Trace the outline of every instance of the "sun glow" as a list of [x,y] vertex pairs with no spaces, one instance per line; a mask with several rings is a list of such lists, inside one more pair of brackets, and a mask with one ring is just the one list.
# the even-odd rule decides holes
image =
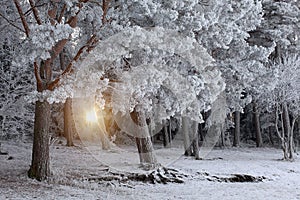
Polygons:
[[94,123],[98,121],[98,120],[95,110],[91,110],[87,112],[86,113],[86,121],[89,123]]

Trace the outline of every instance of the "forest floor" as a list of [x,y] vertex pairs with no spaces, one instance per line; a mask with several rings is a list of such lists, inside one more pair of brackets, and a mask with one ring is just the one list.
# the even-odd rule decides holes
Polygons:
[[[169,170],[162,174],[163,169],[154,173],[160,177],[168,178],[173,172],[177,178],[184,181],[183,183],[163,183],[144,181],[138,175],[151,173],[138,168],[138,155],[135,147],[125,146],[121,148],[115,147],[109,151],[101,150],[94,142],[83,142],[76,141],[76,147],[66,147],[64,140],[60,139],[51,145],[51,177],[46,181],[41,182],[27,178],[27,171],[30,165],[31,157],[31,142],[1,141],[1,151],[8,153],[0,156],[0,199],[102,199],[113,199],[122,200],[137,199],[141,200],[152,199],[182,199],[186,200],[193,199],[265,199],[290,199],[300,199],[300,162],[299,155],[294,162],[281,161],[282,153],[280,149],[270,148],[253,148],[249,147],[239,148],[213,149],[204,160],[196,160],[182,156],[182,149],[175,145],[167,149],[159,147],[155,151],[158,161]],[[128,178],[129,174],[133,177],[139,177],[139,181]]]

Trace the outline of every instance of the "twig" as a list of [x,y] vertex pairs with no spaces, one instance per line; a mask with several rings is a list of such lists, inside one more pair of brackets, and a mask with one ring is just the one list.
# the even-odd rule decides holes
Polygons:
[[[43,3],[39,5],[35,5],[34,8],[36,8],[41,7],[46,5],[48,3]],[[31,8],[25,12],[24,15],[25,16],[29,15],[32,10],[32,8]],[[39,0],[35,3],[38,4],[39,2]]]
[[25,33],[25,31],[21,29],[21,28],[14,24],[12,23],[14,22],[12,22],[8,19],[1,13],[0,12],[0,16],[11,25],[21,31]]

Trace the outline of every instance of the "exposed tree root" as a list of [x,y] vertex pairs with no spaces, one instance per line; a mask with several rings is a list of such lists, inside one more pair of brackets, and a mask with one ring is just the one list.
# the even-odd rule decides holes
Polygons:
[[167,168],[163,167],[161,167],[156,170],[151,172],[152,173],[130,173],[122,172],[124,173],[116,172],[109,172],[106,174],[101,175],[103,176],[92,176],[87,179],[89,181],[103,182],[110,181],[117,181],[121,183],[132,181],[155,184],[158,183],[158,184],[177,183],[184,183],[184,178],[188,176],[174,169]]

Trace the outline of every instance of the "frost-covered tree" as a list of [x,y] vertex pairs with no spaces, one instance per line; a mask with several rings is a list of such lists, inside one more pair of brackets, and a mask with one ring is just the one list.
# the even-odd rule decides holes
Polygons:
[[22,37],[18,27],[12,27],[15,25],[17,18],[10,15],[14,12],[14,5],[5,1],[0,1],[0,27],[1,25],[0,34],[1,34],[0,41],[0,81],[1,85],[0,110],[0,138],[12,138],[28,136],[32,130],[33,120],[32,112],[33,108],[32,105],[24,100],[25,96],[33,89],[33,75],[30,71],[30,66],[16,67],[12,66],[13,60],[18,54],[19,42],[12,39],[15,38]]
[[[277,79],[279,68],[283,69],[282,73],[286,73],[290,70],[295,70],[291,60],[295,60],[295,56],[290,54],[296,54],[299,50],[299,42],[300,30],[299,32],[300,16],[299,3],[296,1],[280,1],[266,0],[262,1],[264,10],[264,17],[260,26],[255,30],[251,32],[251,38],[249,39],[250,43],[267,47],[273,43],[276,47],[269,58],[271,63],[275,62],[281,64],[275,65],[270,69],[268,62],[266,65],[265,73],[261,74],[257,79],[252,82],[252,86],[251,93],[253,93],[255,102],[260,108],[267,108],[269,104],[265,104],[265,102],[269,102],[268,99],[275,99],[265,95],[267,94],[274,94],[274,91],[277,91],[276,87],[281,87],[278,85],[287,80],[279,78]],[[288,103],[287,106],[289,107],[297,106],[297,103],[287,102],[280,97],[279,99],[284,100],[278,102],[284,103]],[[291,126],[293,122],[289,122],[284,126]],[[295,85],[297,81],[293,80],[290,84]],[[280,103],[277,105],[281,108],[285,108],[286,106],[280,105]],[[273,115],[278,119],[278,113]],[[290,127],[286,127],[285,130],[290,130]],[[291,120],[287,119],[283,120],[286,122]],[[286,118],[291,114],[287,114]],[[292,110],[290,108],[288,112]],[[293,91],[288,91],[289,93]],[[278,110],[285,111],[280,109]]]
[[246,103],[249,103],[250,95],[246,98],[242,98],[242,92],[248,87],[250,83],[259,73],[271,51],[269,47],[250,46],[245,40],[250,36],[248,32],[254,30],[260,23],[262,19],[262,6],[260,1],[211,1],[207,2],[199,1],[186,1],[182,2],[168,1],[145,1],[141,2],[137,2],[120,4],[120,10],[124,10],[128,9],[132,11],[130,17],[126,17],[126,15],[120,15],[125,24],[131,24],[148,27],[161,26],[176,30],[183,34],[196,38],[199,43],[208,49],[208,51],[216,60],[218,65],[223,72],[223,76],[227,83],[227,112],[240,111]]
[[[240,1],[208,1],[208,2],[193,0],[187,1],[142,1],[138,2],[134,1],[118,1],[118,5],[117,10],[123,13],[118,16],[123,25],[131,24],[146,27],[160,26],[175,30],[194,38],[202,45],[207,48],[209,53],[216,59],[218,65],[222,71],[227,84],[226,92],[227,96],[227,112],[241,111],[244,105],[249,103],[251,95],[246,98],[242,98],[242,94],[259,73],[272,50],[272,45],[267,47],[257,46],[250,45],[246,40],[250,37],[249,32],[255,30],[257,26],[261,23],[263,13],[261,1],[254,1],[250,0]],[[125,13],[130,10],[129,18]]]
[[[229,114],[234,113],[235,132],[234,137],[234,145],[237,146],[239,145],[240,132],[239,128],[240,118],[240,112],[242,112],[245,105],[249,104],[255,95],[251,92],[254,87],[253,82],[265,73],[265,63],[267,63],[269,55],[273,50],[274,45],[271,42],[268,46],[263,46],[259,44],[253,44],[251,41],[251,32],[257,29],[257,28],[262,22],[263,11],[261,1],[231,1],[229,2],[222,2],[223,6],[216,10],[219,12],[212,13],[213,18],[210,18],[216,22],[208,26],[208,30],[215,30],[211,32],[206,29],[200,31],[198,36],[206,48],[210,49],[211,55],[216,59],[217,63],[221,70],[226,83],[226,90],[227,108],[226,112]],[[212,4],[215,6],[219,4]]]
[[[19,68],[31,67],[32,74],[35,74],[37,89],[38,92],[44,92],[54,90],[60,83],[61,78],[70,71],[75,62],[79,60],[82,55],[90,50],[97,40],[90,30],[97,26],[101,26],[105,18],[102,11],[106,5],[100,5],[95,2],[81,1],[59,1],[55,0],[51,1],[38,1],[30,0],[28,1],[18,0],[12,1],[1,1],[2,8],[10,8],[5,12],[1,13],[2,21],[4,21],[3,26],[8,34],[11,30],[15,37],[6,37],[15,48],[15,55],[12,62],[12,67]],[[51,100],[37,99],[35,108],[34,141],[31,167],[29,173],[30,176],[40,180],[45,179],[49,174],[49,144],[50,106]],[[67,48],[71,58],[66,68],[62,71],[59,66],[58,58],[60,53]],[[85,23],[88,19],[92,23]],[[82,25],[86,29],[79,29]],[[87,25],[91,26],[88,30]]]
[[[73,87],[80,84],[83,88],[90,88],[96,80],[87,81],[83,83],[82,80],[87,80],[91,73],[102,73],[110,79],[114,78],[114,83],[111,84],[112,90],[110,102],[107,106],[111,106],[114,118],[120,129],[131,135],[133,135],[136,139],[142,165],[155,164],[155,159],[152,152],[153,151],[146,119],[150,119],[153,123],[159,123],[173,116],[186,116],[198,122],[202,121],[201,111],[209,109],[212,103],[223,89],[224,84],[217,69],[210,66],[212,59],[203,47],[200,46],[195,39],[184,36],[175,31],[162,28],[155,28],[145,29],[138,27],[133,27],[116,34],[101,42],[85,60],[80,65],[74,77]],[[94,89],[85,89],[85,95],[88,96],[95,93]]]
[[290,55],[283,56],[281,60],[276,62],[271,65],[272,73],[272,84],[270,84],[269,90],[265,90],[261,100],[263,104],[268,106],[269,111],[275,111],[275,125],[277,134],[280,139],[284,155],[284,159],[294,160],[293,154],[294,150],[294,129],[296,121],[299,117],[299,87],[300,89],[299,80],[299,72],[300,68],[299,61],[299,55],[289,54]]
[[31,104],[27,102],[25,98],[28,92],[32,91],[34,83],[33,82],[33,74],[30,73],[29,67],[17,68],[12,66],[11,64],[14,53],[13,47],[8,41],[8,43],[4,40],[0,48],[0,82],[1,86],[0,91],[1,91],[0,102],[0,131],[1,129],[0,138],[23,138],[26,136],[30,135],[29,132],[32,131],[33,119],[32,114],[33,108]]
[[257,37],[263,39],[262,41],[271,41],[276,43],[276,51],[273,56],[277,58],[288,52],[291,53],[298,53],[300,46],[299,38],[300,34],[299,23],[300,25],[300,6],[298,1],[288,0],[283,1],[267,0],[263,0],[264,15],[264,19],[261,24],[256,33]]
[[[201,112],[209,110],[217,98],[224,105],[224,94],[220,100],[218,96],[224,89],[224,83],[220,71],[226,83],[227,112],[241,111],[243,106],[249,102],[249,98],[242,98],[242,92],[250,93],[251,84],[264,70],[264,63],[272,50],[273,40],[269,46],[258,46],[249,41],[250,34],[262,21],[263,14],[261,1],[252,0],[234,1],[220,1],[214,0],[206,2],[197,0],[176,1],[146,0],[141,1],[131,0],[105,0],[101,2],[85,0],[53,0],[49,1],[15,0],[6,2],[11,11],[2,18],[9,29],[17,33],[15,42],[19,45],[17,52],[22,56],[15,56],[13,66],[32,66],[38,87],[31,101],[36,101],[33,154],[30,176],[42,180],[49,176],[49,123],[50,103],[63,102],[70,97],[91,97],[99,107],[107,106],[111,109],[120,128],[136,137],[141,163],[155,164],[147,122],[158,124],[174,116],[187,117],[197,122],[202,122]],[[225,113],[225,106],[217,105],[208,123],[217,131],[210,129],[210,133],[218,133],[213,138],[221,132],[224,115],[216,115],[216,108],[220,108]],[[69,61],[61,71],[59,56],[64,51],[68,52]],[[131,122],[131,126],[122,124],[124,119]],[[93,49],[93,53],[84,59]],[[214,140],[209,140],[209,144],[213,144]],[[218,120],[213,120],[214,115]],[[98,41],[99,45],[95,48]]]

